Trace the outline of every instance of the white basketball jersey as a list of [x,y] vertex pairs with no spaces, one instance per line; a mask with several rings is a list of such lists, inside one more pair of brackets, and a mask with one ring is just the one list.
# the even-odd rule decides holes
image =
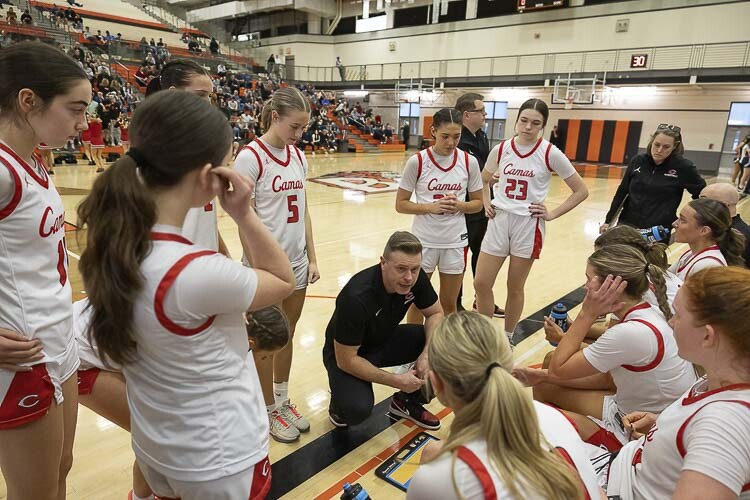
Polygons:
[[297,266],[306,260],[305,216],[306,200],[305,189],[307,166],[304,156],[295,146],[288,146],[283,150],[278,150],[257,139],[240,151],[235,160],[235,169],[247,176],[255,183],[255,205],[258,216],[280,244],[288,256],[293,267]]
[[[481,174],[475,158],[464,151],[455,149],[450,157],[438,157],[434,152],[432,147],[413,155],[417,159],[416,172],[410,172],[414,168],[414,162],[408,162],[399,187],[414,193],[416,203],[430,204],[452,193],[460,201],[465,201],[468,192],[480,191],[482,187]],[[468,243],[468,234],[464,214],[460,212],[455,214],[415,214],[411,232],[420,239],[423,246],[430,248],[453,248],[466,247]]]
[[[186,309],[179,300],[186,293],[183,287],[178,294],[175,284],[184,274],[193,286],[187,291],[199,290],[195,284],[202,274],[189,266],[198,259],[201,272],[213,273],[212,291],[223,278],[216,275],[219,269],[226,271],[225,257],[192,244],[179,234],[170,232],[162,226],[155,226],[152,236],[153,248],[140,266],[145,282],[134,304],[134,327],[137,350],[134,361],[122,366],[127,382],[127,395],[131,416],[133,449],[138,459],[162,474],[180,481],[209,481],[240,472],[261,461],[268,453],[268,421],[256,370],[251,356],[247,356],[248,344],[245,321],[241,311],[206,317]],[[257,286],[257,276],[250,285],[248,306]],[[229,272],[255,273],[236,264],[239,269],[229,266]],[[222,303],[220,298],[212,297],[213,302]],[[216,263],[220,256],[222,268]],[[229,296],[225,302],[235,300]]]
[[187,214],[182,227],[182,235],[196,245],[205,248],[216,251],[219,251],[218,234],[217,207],[215,198],[203,207],[195,208],[191,208]]
[[[682,471],[687,452],[687,443],[698,421],[706,416],[706,409],[714,413],[715,425],[726,425],[726,432],[733,433],[724,438],[734,440],[749,440],[748,426],[750,421],[750,385],[745,384],[707,391],[707,379],[701,379],[681,397],[660,414],[654,427],[639,440],[628,443],[620,452],[609,473],[608,495],[621,494],[623,499],[644,499],[671,498]],[[734,456],[717,443],[718,449],[708,451],[701,448],[701,456],[688,468],[706,474],[716,473],[724,477],[712,477],[729,488],[728,482],[734,481],[740,499],[750,499],[750,477],[736,478],[730,471],[738,466],[746,468],[748,456]],[[735,416],[738,412],[746,416],[744,422],[738,421]],[[722,415],[728,409],[728,414]]]
[[726,260],[719,248],[718,245],[714,245],[694,254],[689,249],[670,267],[670,271],[676,274],[680,279],[685,280],[693,273],[706,268],[713,267],[727,266]]
[[[444,499],[449,500],[458,499],[454,487],[462,494],[461,498],[492,498],[503,499],[510,498],[508,489],[489,461],[485,440],[473,440],[457,449],[457,459],[454,464],[451,457],[444,454],[434,461],[421,466],[411,480],[407,496],[408,500]],[[542,435],[547,444],[575,469],[580,480],[584,499],[600,499],[598,482],[585,445],[571,423],[559,410],[535,401],[533,403]],[[519,482],[516,486],[524,499],[540,499],[539,493]]]
[[[597,342],[587,347],[583,352],[587,360],[598,370],[610,373],[617,388],[615,400],[619,409],[626,414],[635,411],[661,412],[695,382],[696,377],[692,365],[678,356],[677,345],[672,331],[663,315],[649,304],[644,302],[630,309],[620,323],[607,330]],[[633,343],[637,343],[640,350],[647,353],[638,363],[626,364],[618,360],[633,350]]]
[[[553,169],[550,156],[556,147],[541,137],[529,152],[524,154],[520,153],[514,138],[502,142],[492,150],[485,166],[493,172],[498,182],[493,186],[494,196],[492,203],[494,207],[514,214],[529,216],[529,204],[544,202],[548,192]],[[558,172],[562,178],[566,178],[576,171],[567,161],[569,168]]]
[[0,167],[9,171],[14,184],[13,196],[5,206],[0,208],[0,327],[22,334],[31,339],[37,338],[41,340],[44,358],[36,363],[44,363],[61,358],[71,347],[75,347],[72,323],[72,293],[68,275],[68,257],[65,243],[64,206],[54,184],[39,160],[35,158],[36,166],[30,166],[5,144],[0,142]]

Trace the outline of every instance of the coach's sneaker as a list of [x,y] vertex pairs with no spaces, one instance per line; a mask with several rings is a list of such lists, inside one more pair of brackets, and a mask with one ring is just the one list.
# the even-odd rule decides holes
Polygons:
[[[493,317],[500,318],[504,318],[505,316],[505,310],[496,305],[494,305]],[[473,304],[472,309],[475,311],[477,311],[476,299]]]
[[348,424],[343,421],[338,415],[329,410],[328,417],[329,415],[329,420],[335,427],[340,428],[347,428]]
[[269,414],[269,419],[270,435],[277,441],[284,443],[290,443],[298,440],[300,436],[299,430],[282,416],[279,410],[275,410]]
[[301,432],[308,432],[310,429],[310,425],[307,419],[298,412],[295,405],[290,403],[291,402],[287,398],[286,402],[282,403],[278,409],[278,411],[283,418],[289,423],[290,423]]
[[390,406],[389,411],[393,414],[410,420],[420,427],[431,430],[437,430],[441,426],[440,421],[435,415],[430,412],[421,404],[406,397],[401,393],[396,393],[393,397]]

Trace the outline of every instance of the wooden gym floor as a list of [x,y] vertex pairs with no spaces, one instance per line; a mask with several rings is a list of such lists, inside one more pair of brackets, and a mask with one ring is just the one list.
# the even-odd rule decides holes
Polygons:
[[[309,287],[306,304],[294,338],[295,352],[290,385],[291,400],[310,421],[312,428],[296,444],[282,444],[271,440],[270,457],[273,464],[273,485],[270,498],[339,498],[343,481],[360,482],[374,498],[404,498],[403,493],[375,476],[374,469],[420,431],[409,422],[391,420],[385,414],[392,388],[375,386],[376,406],[371,419],[351,430],[335,430],[327,418],[329,396],[327,380],[321,354],[325,329],[334,307],[335,296],[353,274],[377,262],[388,236],[395,230],[409,230],[412,217],[395,213],[395,193],[365,194],[311,182],[307,189],[321,276],[320,281]],[[527,282],[524,315],[517,334],[525,338],[515,350],[516,361],[525,365],[538,364],[550,347],[540,330],[542,316],[548,313],[550,304],[563,297],[574,305],[581,300],[586,257],[593,251],[593,242],[619,182],[622,169],[618,167],[577,165],[590,191],[590,197],[580,206],[558,220],[548,223],[546,239],[541,258],[535,265]],[[94,500],[125,499],[130,488],[133,457],[128,434],[84,407],[80,407],[73,468],[68,478],[68,498]],[[338,171],[401,171],[408,155],[404,153],[308,156],[311,178]],[[68,222],[76,224],[75,208],[89,190],[96,176],[93,166],[57,166],[54,180],[64,199]],[[219,210],[219,228],[233,256],[239,258],[242,250],[232,218]],[[80,249],[73,230],[68,233],[71,274],[75,300],[84,296],[76,263]],[[563,182],[554,176],[547,201],[552,207],[558,204],[570,193]],[[445,435],[452,417],[435,399],[428,408],[442,417],[443,429],[432,433],[439,437]],[[495,289],[497,303],[503,305],[506,274],[504,269],[498,277]],[[467,273],[464,283],[464,306],[471,307],[473,298],[471,273]],[[5,484],[0,478],[0,500],[5,498]],[[740,209],[748,217],[750,204]],[[495,320],[500,328],[502,320]]]

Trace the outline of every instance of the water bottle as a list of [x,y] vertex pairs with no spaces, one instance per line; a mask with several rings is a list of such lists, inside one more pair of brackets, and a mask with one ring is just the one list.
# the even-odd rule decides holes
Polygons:
[[352,485],[348,482],[344,484],[343,493],[340,497],[341,500],[371,500],[366,490],[358,483]]
[[[563,332],[566,332],[568,328],[568,323],[567,316],[568,310],[566,306],[562,303],[558,303],[551,309],[550,316],[555,323],[561,328]],[[558,344],[555,342],[550,342],[550,344],[556,347]]]
[[657,242],[661,242],[664,240],[668,240],[671,231],[663,226],[659,225],[644,229],[639,229],[639,231],[642,236],[648,243],[652,244]]

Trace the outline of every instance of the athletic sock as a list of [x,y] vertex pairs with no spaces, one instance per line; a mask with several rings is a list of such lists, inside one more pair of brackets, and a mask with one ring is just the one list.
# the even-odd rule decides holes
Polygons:
[[280,406],[285,403],[288,399],[288,382],[274,382],[273,387],[275,399],[276,406]]
[[151,494],[145,497],[140,497],[135,494],[135,492],[133,492],[132,495],[132,500],[154,500],[154,498],[155,498],[153,494]]
[[270,405],[266,405],[267,413],[270,416],[276,409],[276,403],[274,403]]

